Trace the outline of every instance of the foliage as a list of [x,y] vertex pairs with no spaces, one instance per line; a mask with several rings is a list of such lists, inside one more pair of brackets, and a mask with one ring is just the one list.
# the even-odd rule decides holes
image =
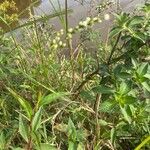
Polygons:
[[[53,150],[57,149],[66,150],[83,150],[116,149],[120,150],[131,149],[149,149],[150,121],[150,66],[149,62],[150,50],[150,4],[146,3],[140,10],[142,15],[133,15],[122,12],[114,15],[114,25],[106,41],[102,41],[98,30],[94,31],[92,27],[95,23],[101,23],[104,18],[98,16],[93,18],[89,17],[84,21],[81,21],[75,28],[67,28],[65,33],[63,28],[59,31],[54,31],[43,27],[39,31],[38,26],[35,22],[25,27],[22,41],[18,41],[12,33],[10,38],[1,34],[1,41],[0,45],[1,49],[0,60],[0,88],[1,92],[0,99],[0,150],[8,150],[6,149],[19,150],[23,149],[32,150]],[[89,31],[90,36],[82,41],[77,47],[73,47],[72,41],[75,34],[83,34],[83,31]],[[95,54],[86,50],[86,43],[87,39],[91,45],[94,44]]]

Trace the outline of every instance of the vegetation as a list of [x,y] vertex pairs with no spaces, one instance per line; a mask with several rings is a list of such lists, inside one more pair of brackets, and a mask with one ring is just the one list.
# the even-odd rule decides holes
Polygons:
[[[0,55],[0,150],[91,150],[139,150],[141,149],[146,150],[150,149],[150,63],[150,4],[147,3],[138,10],[140,13],[129,14],[122,12],[114,14],[114,23],[107,40],[102,41],[99,30],[91,27],[95,24],[100,24],[105,19],[109,19],[107,14],[104,18],[99,16],[93,17],[89,17],[84,21],[79,22],[77,26],[73,28],[69,28],[67,13],[64,20],[66,28],[56,31],[47,25],[39,30],[39,26],[34,20],[32,24],[23,27],[24,33],[22,42],[18,42],[13,33],[10,31],[10,37],[6,36],[1,30],[0,41],[0,46],[1,50]],[[72,41],[75,34],[81,34],[81,41],[77,47],[72,47]],[[94,46],[94,52],[87,50],[86,43],[87,41]],[[6,11],[2,11],[0,19],[8,25],[8,21],[4,17]],[[104,4],[97,7],[99,13],[102,6],[108,5]],[[67,9],[67,0],[66,1],[66,11]],[[0,10],[3,7],[1,3]]]

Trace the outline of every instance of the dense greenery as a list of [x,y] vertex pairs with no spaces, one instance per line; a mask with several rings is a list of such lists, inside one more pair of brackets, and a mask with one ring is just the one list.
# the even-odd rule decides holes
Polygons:
[[[141,149],[146,150],[150,149],[150,66],[149,62],[150,58],[150,4],[147,3],[137,11],[141,13],[128,14],[121,12],[114,14],[114,23],[112,28],[106,41],[102,40],[100,34],[100,30],[91,28],[95,24],[99,24],[109,17],[106,14],[104,18],[97,16],[93,18],[88,17],[85,21],[80,22],[79,25],[73,28],[68,28],[67,17],[66,11],[66,30],[55,31],[47,25],[40,29],[37,23],[33,21],[33,24],[24,27],[24,34],[21,42],[16,39],[12,32],[10,32],[10,37],[6,36],[1,30],[0,41],[0,150],[35,150],[101,150],[139,150]],[[72,47],[72,40],[75,34],[81,34],[81,41],[77,47]],[[86,46],[87,42],[94,46],[94,53]],[[3,12],[0,19],[8,25]],[[99,10],[102,7],[98,6]]]

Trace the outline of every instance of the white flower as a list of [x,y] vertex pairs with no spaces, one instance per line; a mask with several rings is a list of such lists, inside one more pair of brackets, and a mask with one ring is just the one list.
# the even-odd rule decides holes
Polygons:
[[56,40],[59,41],[60,39],[60,37],[56,37]]
[[98,19],[99,18],[95,17],[93,19],[94,22],[98,21]]
[[91,19],[92,18],[88,17],[86,19],[87,22],[91,21]]
[[52,42],[54,45],[56,42],[55,38]]
[[64,34],[64,30],[62,28],[60,31],[61,36],[62,35]]
[[72,30],[74,29],[70,28],[69,27],[68,32],[72,33],[74,31]]
[[110,15],[109,14],[105,14],[104,17],[105,20],[110,20]]
[[59,45],[62,46],[63,44],[63,42],[61,41],[59,41]]
[[66,43],[63,43],[63,47],[66,47]]
[[53,46],[54,49],[57,49],[58,47],[57,43],[56,45],[55,43]]
[[67,36],[68,39],[71,39],[72,38],[72,34],[68,33]]

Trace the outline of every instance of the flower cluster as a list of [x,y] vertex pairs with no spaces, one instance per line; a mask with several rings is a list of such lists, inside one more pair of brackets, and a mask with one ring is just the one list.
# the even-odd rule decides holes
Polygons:
[[80,21],[78,25],[74,28],[69,28],[68,31],[67,38],[71,39],[72,38],[72,34],[79,32],[86,28],[91,27],[96,23],[99,22],[101,22],[101,19],[99,17],[95,17],[93,18],[87,17],[85,21]]
[[[96,23],[101,22],[101,19],[99,17],[95,17],[93,18],[87,17],[86,20],[82,21],[80,21],[78,25],[74,28],[69,28],[67,34],[66,39],[72,39],[73,34],[78,33],[76,32],[80,32],[85,29],[89,27],[91,27]],[[66,43],[63,43],[63,41],[61,41],[61,36],[65,35],[64,34],[64,30],[62,28],[60,31],[56,33],[56,36],[52,41],[51,45],[53,49],[58,49],[56,48],[62,47],[60,48],[66,47]]]
[[54,49],[56,49],[60,47],[61,48],[66,47],[66,43],[63,43],[63,41],[61,41],[61,36],[64,35],[64,31],[62,28],[60,31],[56,33],[56,37],[52,40],[51,47]]

